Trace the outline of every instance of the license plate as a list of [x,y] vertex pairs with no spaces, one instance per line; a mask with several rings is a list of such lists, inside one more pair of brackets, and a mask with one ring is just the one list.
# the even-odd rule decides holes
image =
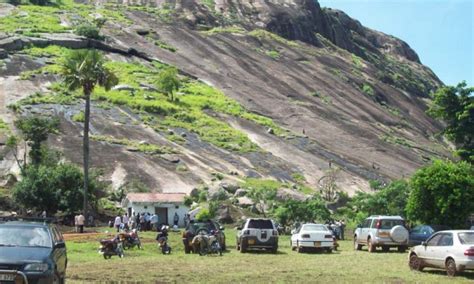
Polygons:
[[249,246],[250,245],[254,245],[255,244],[255,240],[251,239],[249,240],[248,241]]
[[315,243],[314,241],[314,247],[321,247],[321,242],[320,241],[316,241]]
[[0,274],[0,281],[14,281],[16,277],[16,274]]

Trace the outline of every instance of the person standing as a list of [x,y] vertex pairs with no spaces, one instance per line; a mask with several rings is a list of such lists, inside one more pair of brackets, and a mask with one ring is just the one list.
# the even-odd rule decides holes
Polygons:
[[346,225],[344,221],[345,220],[340,220],[341,228],[341,239],[344,240],[344,233]]
[[129,218],[127,213],[125,213],[122,218],[122,222],[124,225],[124,227],[127,231],[129,228]]
[[179,217],[177,213],[178,212],[175,212],[174,217],[174,226],[176,226],[177,228],[179,221]]
[[47,216],[47,214],[45,210],[44,210],[41,215],[44,220]]
[[190,222],[190,214],[188,213],[186,213],[184,217],[184,224],[186,228],[187,226]]
[[147,231],[150,230],[151,224],[151,216],[149,212],[147,212],[145,216],[145,226]]
[[158,216],[155,212],[151,217],[150,223],[151,221],[152,231],[154,228],[157,232],[158,230],[158,228],[159,224],[158,226],[159,218]]
[[145,215],[142,211],[142,213],[138,215],[141,217],[139,217],[140,231],[146,231],[145,222]]
[[121,218],[119,214],[117,214],[116,218],[115,216],[114,227],[116,228],[117,232],[119,232],[121,224],[122,223]]
[[81,213],[78,215],[77,222],[79,229],[79,233],[81,233],[81,235],[84,231],[85,218],[83,214]]

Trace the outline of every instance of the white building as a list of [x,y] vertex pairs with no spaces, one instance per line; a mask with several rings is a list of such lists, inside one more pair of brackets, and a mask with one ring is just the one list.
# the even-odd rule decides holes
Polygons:
[[144,213],[157,214],[159,218],[159,224],[164,223],[172,226],[173,224],[175,213],[177,213],[179,218],[178,227],[184,227],[184,216],[190,209],[184,205],[184,197],[187,195],[183,193],[129,193],[122,201],[122,207],[127,209],[129,216],[133,216],[133,213],[138,214]]

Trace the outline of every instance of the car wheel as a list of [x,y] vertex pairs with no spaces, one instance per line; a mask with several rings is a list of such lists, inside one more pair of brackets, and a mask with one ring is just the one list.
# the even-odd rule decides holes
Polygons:
[[354,250],[360,251],[362,249],[362,245],[361,245],[357,243],[357,236],[354,236]]
[[371,253],[376,251],[376,246],[374,245],[373,244],[370,238],[369,238],[367,242],[368,246],[368,252],[370,252]]
[[456,276],[457,270],[455,262],[452,258],[449,258],[446,262],[446,267],[447,275],[451,277],[452,277]]
[[406,250],[407,249],[406,246],[398,246],[397,248],[398,252],[404,253]]
[[418,258],[416,254],[412,254],[409,259],[409,266],[411,270],[420,271],[422,271],[423,268],[421,264],[421,260]]
[[304,250],[304,249],[301,245],[300,247],[298,240],[296,245],[298,246],[296,246],[297,250],[298,253],[302,253]]
[[333,249],[332,251],[332,248],[327,248],[326,251],[328,253],[332,253]]
[[382,246],[382,251],[384,252],[388,252],[390,249],[390,247],[386,246]]

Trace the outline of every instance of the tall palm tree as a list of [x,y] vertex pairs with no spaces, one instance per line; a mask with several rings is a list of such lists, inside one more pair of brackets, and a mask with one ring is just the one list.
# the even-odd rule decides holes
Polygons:
[[83,136],[83,157],[84,179],[84,185],[83,214],[87,219],[88,200],[87,200],[89,181],[89,132],[90,110],[90,97],[94,89],[97,85],[101,86],[108,90],[118,83],[118,79],[109,69],[104,66],[105,60],[102,54],[94,49],[89,50],[74,50],[69,53],[61,65],[61,73],[63,77],[64,83],[70,90],[82,89],[85,102],[85,113]]

